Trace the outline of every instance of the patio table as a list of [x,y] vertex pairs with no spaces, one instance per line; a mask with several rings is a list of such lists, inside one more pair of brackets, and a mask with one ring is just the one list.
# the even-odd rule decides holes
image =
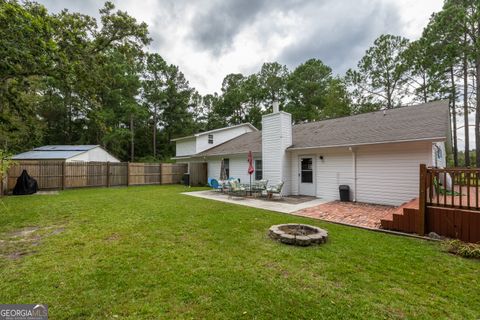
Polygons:
[[258,195],[259,194],[261,195],[262,192],[266,190],[265,189],[264,186],[261,185],[256,183],[252,183],[251,187],[250,184],[242,184],[242,186],[251,196],[254,194]]

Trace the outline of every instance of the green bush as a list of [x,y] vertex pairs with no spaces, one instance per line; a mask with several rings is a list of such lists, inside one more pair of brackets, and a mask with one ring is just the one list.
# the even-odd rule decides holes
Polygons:
[[480,259],[480,244],[468,243],[463,242],[459,240],[448,240],[450,241],[446,241],[446,243],[447,251],[454,254],[467,258],[469,258]]

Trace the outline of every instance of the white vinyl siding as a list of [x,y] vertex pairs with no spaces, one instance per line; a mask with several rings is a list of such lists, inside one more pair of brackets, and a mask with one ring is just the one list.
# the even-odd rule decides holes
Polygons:
[[179,140],[175,141],[176,145],[176,156],[179,157],[184,156],[193,155],[214,147],[227,141],[237,137],[245,133],[252,132],[255,130],[249,125],[245,124],[229,128],[222,128],[213,132],[209,133],[207,132],[198,134],[190,138],[186,138]]
[[285,151],[292,143],[292,134],[291,115],[284,112],[277,112],[279,113],[265,115],[262,119],[262,147],[263,169],[263,178],[269,181],[269,185],[274,185],[284,181],[285,183],[281,194],[290,194],[291,178],[291,167],[290,154]]
[[[317,196],[324,199],[333,200],[339,200],[339,185],[349,185],[351,190],[350,194],[352,195],[353,185],[353,167],[352,152],[347,149],[343,149],[341,150],[332,150],[319,154],[317,158],[316,174],[317,178]],[[320,156],[323,156],[323,160],[319,160]]]
[[[239,126],[232,128],[227,128],[223,130],[217,131],[210,134],[201,134],[196,137],[196,153],[198,153],[214,147],[227,141],[237,137],[245,133],[253,132],[253,129],[247,125]],[[213,140],[213,143],[209,143],[209,136],[212,136]]]
[[[432,165],[432,142],[413,142],[411,143],[402,143],[357,147],[357,188],[356,201],[360,202],[393,205],[400,205],[418,196],[418,180],[419,166],[422,162],[428,165]],[[293,160],[291,167],[292,172],[291,179],[292,194],[297,195],[299,183],[299,156],[306,155],[314,155],[316,159],[316,191],[317,197],[327,200],[339,200],[338,185],[349,185],[351,198],[353,198],[354,186],[353,158],[352,151],[345,147],[343,148],[332,148],[290,151]],[[319,160],[322,155],[324,160]]]
[[[308,150],[303,152],[297,151],[292,153],[292,158],[296,160],[293,161],[291,178],[292,194],[298,195],[299,191],[299,160],[302,155],[311,155],[315,157],[316,193],[317,197],[327,200],[335,200],[339,199],[338,185],[349,185],[352,190],[353,188],[353,174],[352,153],[346,148],[331,148],[329,149],[317,149],[313,151]],[[323,160],[319,159],[322,155]]]
[[[224,156],[225,159],[229,159],[229,174],[231,178],[236,178],[240,179],[241,183],[249,183],[250,179],[248,172],[248,167],[247,154],[242,155],[229,155]],[[208,177],[211,178],[219,179],[220,176],[221,158],[207,158],[208,166]],[[257,155],[254,155],[254,160],[262,160],[261,156]],[[252,182],[255,181],[255,177],[252,173]]]
[[186,139],[178,141],[176,141],[176,156],[183,156],[192,155],[196,153],[196,141],[195,137],[190,139]]
[[357,150],[357,201],[361,202],[392,205],[400,205],[412,199],[418,197],[419,177],[419,164],[424,163],[431,166],[432,156],[432,143],[405,143],[401,144],[394,144],[379,146],[362,147]]
[[219,159],[209,159],[207,164],[208,176],[209,178],[213,178],[218,180],[220,176],[221,162],[221,160]]

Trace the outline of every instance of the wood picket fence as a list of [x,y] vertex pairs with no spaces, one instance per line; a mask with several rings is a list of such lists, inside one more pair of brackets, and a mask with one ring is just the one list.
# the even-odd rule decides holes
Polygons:
[[187,164],[161,163],[132,163],[122,162],[118,163],[108,162],[69,162],[54,160],[27,160],[23,161],[18,161],[8,170],[7,179],[6,193],[13,190],[17,180],[23,170],[27,170],[28,174],[37,180],[38,184],[40,190],[49,190],[88,187],[107,187],[137,185],[145,185],[176,184],[181,183],[183,175],[187,172]]

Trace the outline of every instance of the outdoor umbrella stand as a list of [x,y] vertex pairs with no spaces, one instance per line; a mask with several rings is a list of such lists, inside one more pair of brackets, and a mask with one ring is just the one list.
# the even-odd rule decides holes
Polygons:
[[248,160],[249,165],[248,169],[248,173],[250,178],[250,184],[249,191],[251,197],[252,195],[252,174],[253,174],[255,170],[254,171],[253,160],[253,156],[251,151],[249,151],[247,160]]

